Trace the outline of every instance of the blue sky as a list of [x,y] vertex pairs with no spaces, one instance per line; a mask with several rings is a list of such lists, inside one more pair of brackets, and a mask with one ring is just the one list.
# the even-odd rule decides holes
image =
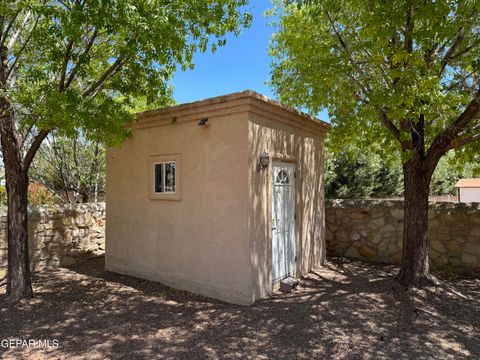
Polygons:
[[253,21],[251,27],[245,30],[237,37],[228,34],[226,45],[220,48],[213,54],[209,52],[197,54],[194,58],[195,67],[193,71],[188,70],[184,72],[178,70],[173,80],[175,88],[174,95],[177,102],[182,103],[249,89],[259,92],[272,98],[272,92],[265,82],[269,79],[270,65],[268,50],[269,39],[273,29],[266,24],[270,21],[263,16],[264,11],[272,6],[268,0],[251,0],[248,6],[253,15]]
[[[274,28],[268,25],[271,20],[264,17],[264,11],[272,7],[269,0],[250,0],[248,7],[252,13],[253,19],[251,27],[245,30],[237,37],[230,34],[227,38],[227,44],[223,47],[219,48],[215,54],[209,52],[196,54],[194,58],[195,67],[193,71],[189,70],[183,72],[178,69],[173,80],[175,100],[179,103],[184,103],[244,90],[250,89],[275,99],[271,88],[266,84],[270,77],[270,59],[268,53],[269,40]],[[327,121],[326,113],[322,112],[319,117]]]

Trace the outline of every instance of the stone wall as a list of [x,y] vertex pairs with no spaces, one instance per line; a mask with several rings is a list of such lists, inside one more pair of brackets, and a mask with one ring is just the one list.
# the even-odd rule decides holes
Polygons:
[[[372,262],[377,262],[399,264],[401,259],[403,224],[403,201],[355,200],[331,200],[326,202],[326,232],[327,256],[344,256]],[[105,244],[105,203],[91,203],[74,206],[66,205],[31,207],[29,211],[30,255],[32,272],[46,267],[67,266],[104,254]],[[429,218],[430,257],[433,269],[449,267],[461,272],[480,275],[480,203],[436,203],[430,205]],[[7,268],[6,209],[0,207],[0,282],[5,277]]]
[[[30,239],[29,246],[31,266],[33,272],[47,267],[66,266],[74,264],[90,258],[104,254],[105,232],[105,203],[90,203],[78,205],[63,205],[30,207],[29,212],[29,231]],[[7,263],[7,238],[6,234],[7,216],[6,208],[0,208],[0,280],[6,277]]]
[[[327,255],[334,256],[344,256],[374,262],[399,264],[401,259],[403,228],[404,217],[403,212],[403,201],[353,200],[332,200],[326,202],[326,229]],[[431,203],[429,213],[429,227],[430,253],[432,268],[456,268],[459,272],[480,274],[480,203]]]

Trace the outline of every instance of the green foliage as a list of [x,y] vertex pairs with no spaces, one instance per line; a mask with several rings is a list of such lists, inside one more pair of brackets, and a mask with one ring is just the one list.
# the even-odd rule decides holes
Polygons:
[[453,154],[449,154],[441,159],[432,177],[431,184],[431,194],[436,195],[450,194],[454,196],[457,192],[455,185],[460,178],[470,178],[478,176],[478,160],[476,159],[470,163],[458,163],[457,160]]
[[[425,149],[429,149],[437,136],[456,120],[477,95],[480,70],[480,1],[425,1],[421,0],[379,1],[334,0],[300,1],[277,0],[270,14],[276,17],[277,32],[273,36],[270,51],[274,58],[271,82],[281,101],[293,106],[302,107],[314,115],[324,108],[328,109],[332,122],[332,142],[342,146],[354,143],[378,153],[384,158],[400,158],[405,161],[411,158],[413,151],[421,151],[413,145],[410,149],[405,144],[416,137],[414,129],[424,118]],[[480,164],[474,158],[480,151],[480,141],[475,141],[464,147],[457,147],[451,160],[459,164],[469,161],[478,168]],[[477,115],[459,134],[460,139],[478,138],[480,123]],[[385,118],[399,131],[387,131]],[[405,150],[400,152],[399,141]]]
[[393,165],[385,163],[379,155],[371,154],[354,147],[350,147],[336,153],[329,150],[326,153],[326,171],[325,190],[327,198],[357,199],[375,197],[401,196],[403,192],[403,177],[400,164]]
[[193,54],[197,51],[215,50],[225,44],[225,35],[229,32],[239,33],[243,27],[250,24],[250,14],[239,10],[249,0],[201,0],[197,1],[175,0],[105,0],[82,0],[46,1],[31,0],[11,1],[2,1],[0,8],[1,32],[8,67],[5,97],[14,109],[20,131],[26,135],[31,128],[51,130],[60,129],[71,137],[80,132],[93,139],[101,139],[112,145],[117,144],[127,135],[125,124],[133,121],[133,111],[152,106],[162,106],[172,102],[172,91],[169,81],[177,66],[191,69]]
[[[325,191],[327,199],[351,199],[397,197],[403,196],[403,180],[402,165],[400,161],[394,162],[387,162],[380,156],[374,153],[369,153],[367,149],[351,146],[335,152],[330,149],[331,143],[327,140]],[[460,178],[470,178],[479,175],[473,171],[477,166],[471,162],[460,166],[455,164],[456,160],[452,153],[441,159],[432,177],[430,191],[430,195],[455,195],[457,191],[455,185]]]
[[375,186],[372,192],[372,197],[382,197],[399,196],[403,195],[403,176],[401,164],[399,162],[396,167],[389,164],[378,158],[378,164],[376,168],[374,168],[375,174]]
[[30,170],[30,177],[33,182],[43,185],[62,202],[73,203],[93,201],[103,196],[105,189],[106,174],[105,173],[105,148],[103,144],[97,141],[89,141],[83,136],[76,138],[68,138],[64,136],[56,134],[50,136],[40,149],[34,162]]

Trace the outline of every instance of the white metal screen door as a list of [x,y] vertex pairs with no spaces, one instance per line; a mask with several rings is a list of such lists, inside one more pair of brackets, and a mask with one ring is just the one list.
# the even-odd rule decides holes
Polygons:
[[272,268],[273,281],[279,280],[295,272],[296,253],[295,244],[295,194],[294,177],[295,169],[293,164],[281,163],[273,163],[272,206],[272,258],[273,270]]

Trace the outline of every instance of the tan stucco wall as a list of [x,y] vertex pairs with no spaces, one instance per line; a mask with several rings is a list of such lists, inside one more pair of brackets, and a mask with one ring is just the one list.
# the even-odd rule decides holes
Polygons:
[[[121,147],[107,149],[107,195],[106,269],[117,272],[157,281],[179,288],[218,298],[230,302],[245,304],[251,303],[250,258],[247,224],[248,194],[247,177],[248,160],[247,153],[247,113],[225,108],[219,113],[213,105],[207,112],[193,109],[184,109],[178,113],[158,115],[164,119],[159,122],[155,114],[143,121],[134,129],[133,134]],[[181,200],[152,200],[149,196],[149,156],[166,154],[181,154]],[[197,125],[199,119],[209,117],[207,126]]]
[[[133,135],[120,147],[107,150],[107,195],[106,268],[112,271],[154,280],[176,287],[239,304],[249,304],[271,292],[271,198],[270,171],[258,173],[255,168],[260,152],[268,151],[274,160],[293,161],[297,166],[296,192],[298,276],[324,261],[323,135],[328,127],[251,91],[247,91],[171,108],[148,111],[139,115],[140,120],[133,128]],[[169,196],[169,200],[159,200],[152,196],[149,172],[152,156],[159,158],[167,154],[180,154],[180,194]],[[208,126],[198,126],[198,120],[208,118]]]
[[[271,254],[272,234],[271,194],[272,188],[272,161],[278,161],[294,163],[297,174],[295,182],[296,217],[296,232],[297,276],[305,274],[314,267],[323,264],[325,259],[324,204],[324,131],[303,128],[297,124],[290,122],[291,115],[280,110],[275,110],[259,102],[254,102],[249,116],[248,138],[249,142],[249,198],[251,211],[249,213],[249,236],[252,248],[252,281],[255,298],[264,297],[272,291],[272,258]],[[262,152],[266,152],[271,156],[270,167],[264,171],[258,172],[256,167],[259,157]]]

